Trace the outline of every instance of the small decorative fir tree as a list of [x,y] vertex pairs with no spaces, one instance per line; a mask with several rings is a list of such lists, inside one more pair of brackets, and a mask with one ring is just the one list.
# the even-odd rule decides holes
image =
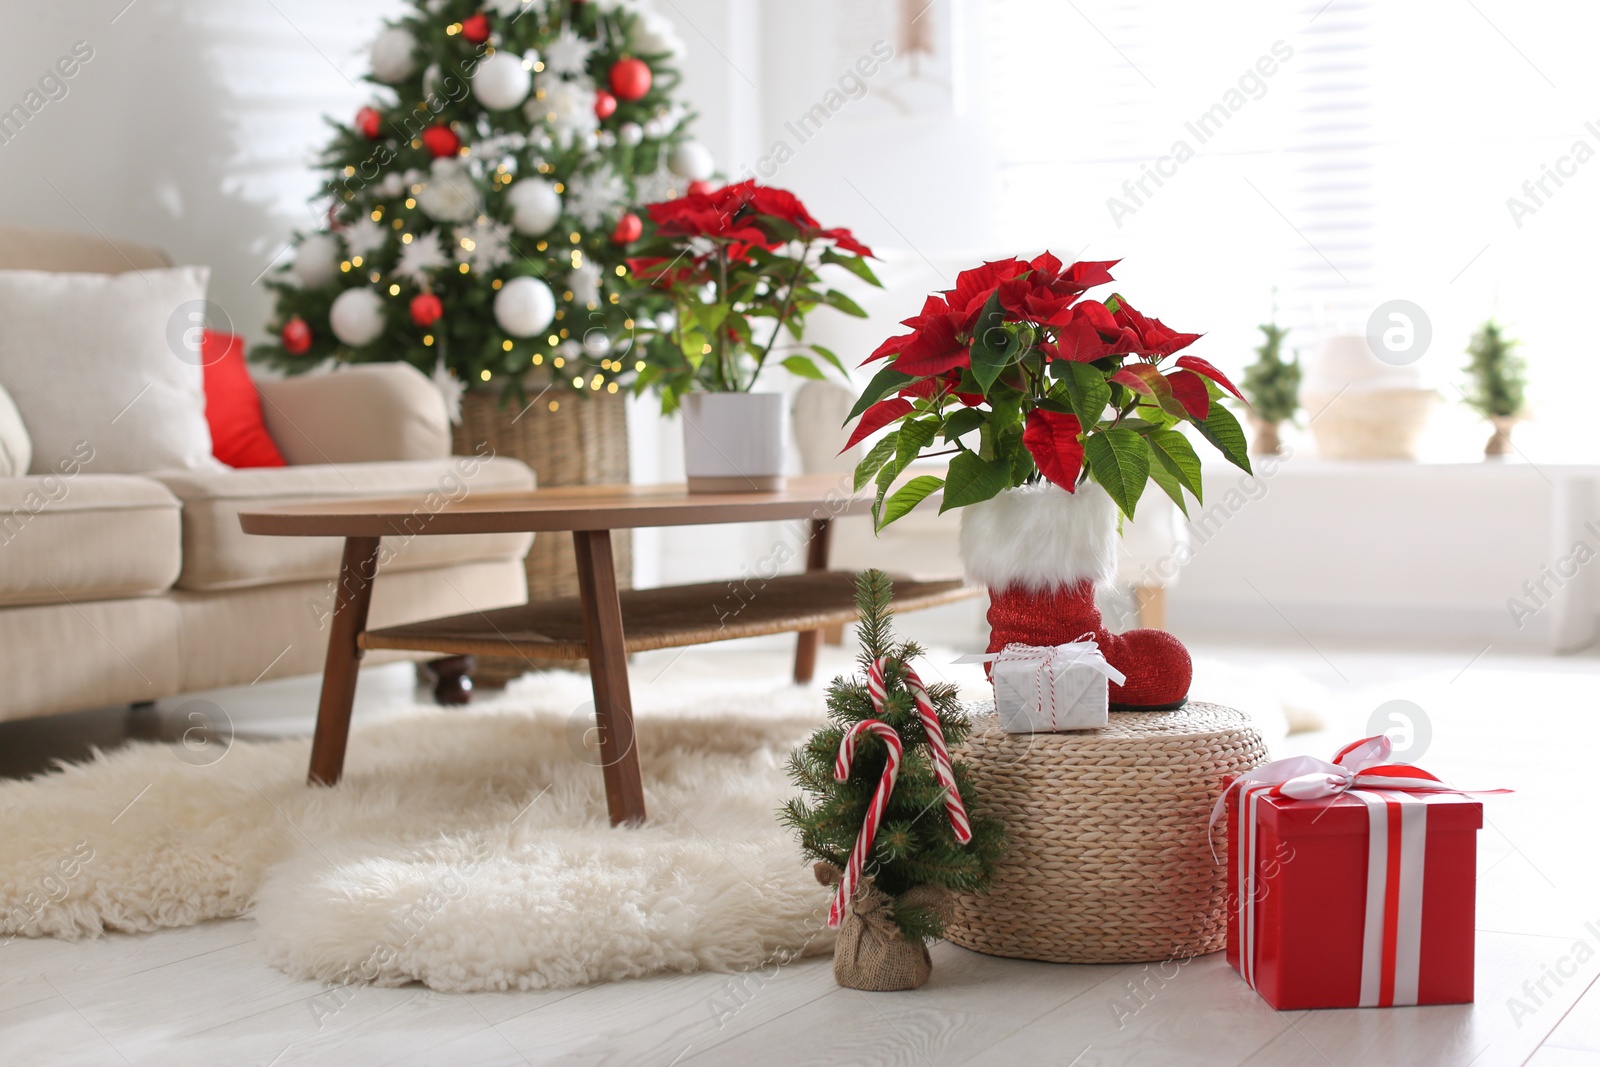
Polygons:
[[1515,351],[1518,342],[1505,336],[1501,326],[1492,319],[1483,324],[1474,335],[1466,350],[1470,358],[1465,370],[1469,377],[1469,388],[1465,395],[1468,403],[1488,419],[1510,419],[1521,415],[1525,406],[1526,362]]
[[1243,387],[1256,416],[1262,422],[1275,425],[1292,418],[1298,408],[1298,391],[1301,379],[1301,368],[1297,357],[1285,362],[1281,354],[1283,342],[1289,330],[1272,322],[1258,326],[1264,336],[1262,344],[1255,349],[1257,360],[1245,369]]
[[[818,729],[790,758],[789,776],[807,795],[790,800],[779,817],[798,832],[806,856],[844,869],[886,764],[886,744],[873,737],[861,739],[848,781],[838,783],[832,775],[842,739],[852,725],[872,718],[888,723],[901,737],[905,755],[865,870],[877,889],[894,899],[918,885],[967,891],[984,889],[1004,846],[1003,826],[997,818],[985,817],[965,763],[954,761],[954,771],[971,826],[972,840],[959,844],[945,811],[943,788],[936,779],[925,732],[912,694],[904,682],[908,662],[923,652],[915,643],[897,642],[892,629],[892,582],[882,570],[867,570],[857,577],[859,661],[864,676],[879,657],[888,658],[887,696],[882,714],[875,708],[864,677],[836,677],[827,694],[830,723]],[[948,683],[925,686],[947,743],[953,748],[969,733],[971,723],[961,711],[957,688]],[[942,936],[943,920],[934,908],[896,905],[891,914],[908,942],[918,942]]]

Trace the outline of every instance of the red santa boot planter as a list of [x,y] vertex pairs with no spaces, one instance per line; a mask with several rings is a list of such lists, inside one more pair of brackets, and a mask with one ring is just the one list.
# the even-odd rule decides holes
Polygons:
[[995,653],[1012,643],[1053,647],[1092,633],[1107,661],[1125,676],[1125,683],[1109,687],[1111,710],[1171,710],[1185,703],[1192,675],[1192,663],[1185,647],[1165,631],[1141,629],[1114,635],[1105,628],[1094,600],[1095,585],[1112,579],[1117,559],[1117,509],[1100,485],[1084,481],[1073,494],[1047,482],[1006,490],[989,501],[963,508],[960,547],[967,577],[988,587],[992,601],[987,616],[992,630],[988,650]]

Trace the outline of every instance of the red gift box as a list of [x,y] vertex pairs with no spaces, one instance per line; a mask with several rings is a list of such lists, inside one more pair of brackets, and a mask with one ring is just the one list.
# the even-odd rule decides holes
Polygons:
[[1473,1001],[1476,833],[1482,824],[1482,803],[1450,788],[1419,768],[1388,764],[1388,738],[1372,738],[1348,747],[1332,764],[1306,757],[1276,762],[1234,781],[1225,793],[1229,833],[1227,961],[1277,1010],[1460,1003]]

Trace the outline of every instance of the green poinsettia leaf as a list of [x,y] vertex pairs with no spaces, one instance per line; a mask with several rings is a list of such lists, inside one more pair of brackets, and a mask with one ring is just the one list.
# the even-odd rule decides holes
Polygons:
[[874,477],[897,451],[899,430],[888,433],[874,445],[857,465],[854,474],[854,492],[860,492]]
[[877,278],[864,257],[842,254],[831,248],[825,248],[820,257],[820,262],[841,266],[876,287],[882,288],[882,282]]
[[943,479],[929,475],[922,475],[911,480],[897,490],[887,500],[882,509],[882,519],[878,526],[880,530],[908,513],[931,494],[939,490],[945,484]]
[[987,300],[979,314],[973,328],[973,339],[970,349],[971,371],[982,393],[987,393],[1005,370],[1016,361],[1018,339],[1006,328],[998,289]]
[[948,442],[953,442],[979,428],[985,421],[985,414],[977,408],[962,407],[950,415],[945,421],[943,439]]
[[868,318],[868,313],[844,293],[831,289],[822,294],[821,300],[828,305],[846,314],[860,318]]
[[1246,438],[1236,418],[1221,403],[1213,403],[1206,420],[1194,422],[1196,429],[1221,452],[1227,460],[1248,473],[1253,473],[1248,458]]
[[1072,413],[1076,415],[1083,426],[1093,426],[1099,421],[1110,401],[1111,390],[1102,372],[1091,364],[1075,362],[1058,363],[1053,368],[1066,368],[1058,370],[1061,384],[1065,389]]
[[849,374],[848,370],[837,355],[831,350],[821,345],[810,344],[811,350],[841,372],[848,379]]
[[1107,491],[1124,515],[1133,518],[1136,504],[1149,477],[1150,454],[1141,436],[1135,431],[1120,427],[1087,435],[1084,444],[1085,459],[1095,480]]
[[1004,460],[986,460],[971,451],[962,451],[952,458],[947,474],[943,500],[939,509],[941,514],[953,508],[966,506],[991,499],[1010,485],[1010,464]]
[[1149,478],[1157,484],[1174,502],[1183,514],[1187,517],[1187,508],[1182,486],[1173,472],[1158,461],[1149,466]]
[[894,370],[892,366],[884,366],[874,376],[865,388],[846,419],[846,423],[853,421],[874,404],[890,394],[899,390],[915,380],[913,376]]
[[1175,482],[1190,491],[1198,501],[1203,501],[1202,492],[1201,462],[1193,447],[1184,434],[1175,430],[1166,429],[1152,431],[1144,438],[1157,464],[1151,468],[1153,477],[1157,468],[1170,475]]
[[896,458],[899,468],[903,469],[916,458],[925,447],[933,442],[938,433],[941,420],[936,416],[906,422],[900,427]]
[[783,367],[798,376],[815,380],[825,380],[825,376],[821,369],[808,357],[796,354],[789,356],[782,360]]

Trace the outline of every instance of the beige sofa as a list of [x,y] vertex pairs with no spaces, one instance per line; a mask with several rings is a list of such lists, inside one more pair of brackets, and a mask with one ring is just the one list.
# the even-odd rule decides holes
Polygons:
[[[0,656],[7,682],[0,689],[0,720],[157,699],[184,692],[320,671],[341,545],[336,539],[251,537],[239,530],[238,511],[275,504],[358,496],[463,494],[532,488],[533,472],[513,459],[450,456],[450,429],[440,394],[428,379],[407,364],[372,364],[323,375],[259,382],[267,426],[290,465],[282,468],[156,472],[143,475],[93,474],[91,463],[75,474],[0,478]],[[396,546],[373,593],[372,622],[385,625],[525,602],[523,563],[532,535],[421,537]],[[87,236],[0,229],[0,268],[110,272],[167,265],[159,251]]]

